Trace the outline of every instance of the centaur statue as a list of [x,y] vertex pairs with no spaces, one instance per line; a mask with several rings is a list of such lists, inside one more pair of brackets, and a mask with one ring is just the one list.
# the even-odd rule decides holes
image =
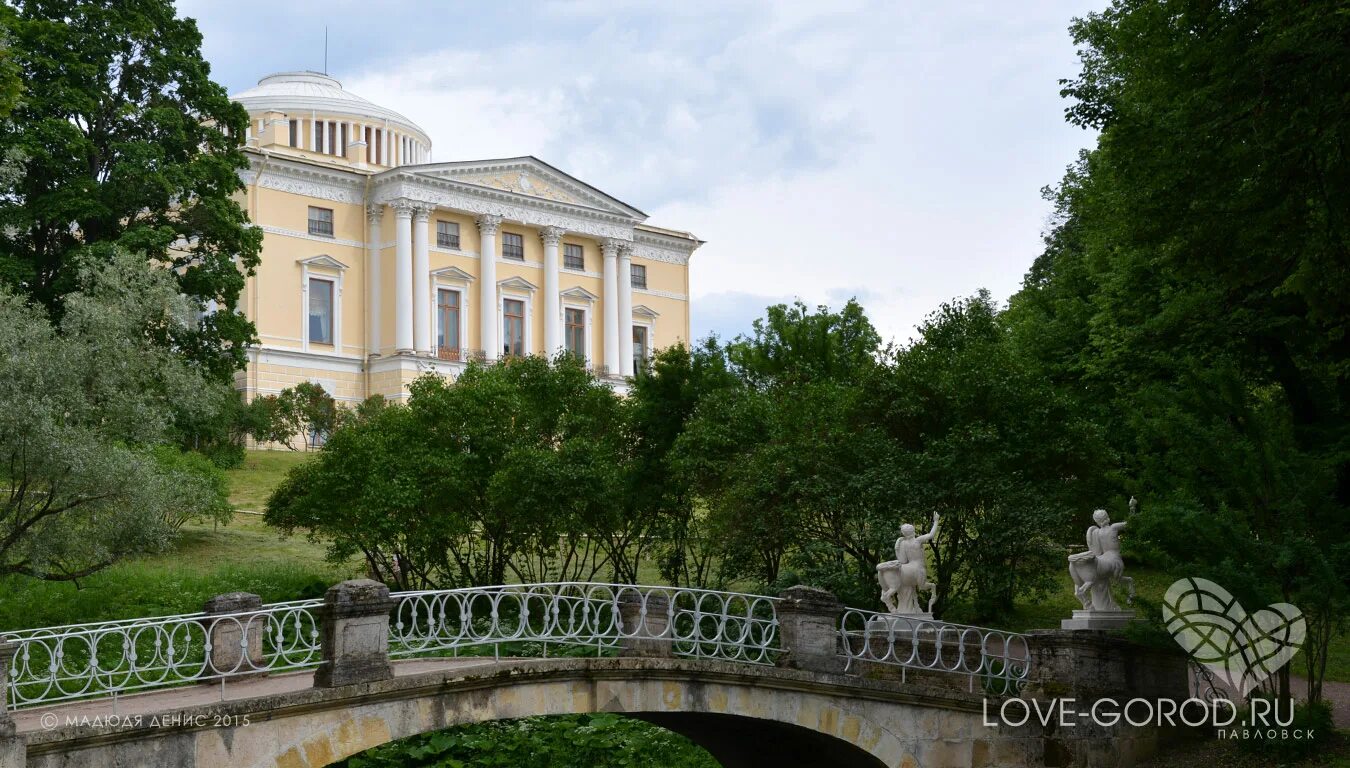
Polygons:
[[[1125,583],[1128,590],[1127,602],[1131,604],[1135,593],[1133,579],[1123,575],[1124,565],[1121,555],[1119,532],[1128,524],[1124,521],[1112,523],[1105,509],[1098,509],[1093,514],[1094,525],[1086,531],[1086,541],[1088,550],[1068,557],[1069,570],[1077,598],[1082,602],[1084,610],[1097,611],[1121,611],[1111,592],[1111,585],[1117,581]],[[1137,507],[1137,501],[1132,497],[1130,501],[1131,513]]]
[[[877,567],[877,578],[882,591],[882,601],[892,615],[930,616],[936,597],[936,584],[928,580],[924,544],[936,541],[940,517],[935,511],[929,532],[918,537],[912,524],[904,524],[901,528],[901,537],[895,541],[895,560],[880,563]],[[926,611],[921,611],[917,596],[920,589],[930,593]]]

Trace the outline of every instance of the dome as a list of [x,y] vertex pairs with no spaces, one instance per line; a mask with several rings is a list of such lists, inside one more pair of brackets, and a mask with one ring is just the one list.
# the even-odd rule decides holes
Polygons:
[[325,74],[309,71],[274,73],[259,80],[257,86],[231,96],[232,100],[242,105],[251,114],[273,111],[296,115],[313,113],[347,116],[365,121],[387,122],[417,136],[429,146],[429,137],[423,129],[404,116],[343,89],[339,81]]

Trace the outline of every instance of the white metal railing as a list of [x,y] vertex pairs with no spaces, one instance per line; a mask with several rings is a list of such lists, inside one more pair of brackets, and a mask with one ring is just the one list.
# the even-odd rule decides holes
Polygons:
[[897,666],[904,670],[966,674],[969,678],[971,691],[979,678],[985,691],[995,695],[1016,695],[1028,677],[1031,664],[1030,646],[1026,635],[1005,631],[933,620],[905,618],[877,612],[847,609],[841,621],[842,650],[847,659],[846,669],[851,669],[857,661]]
[[580,582],[559,582],[396,593],[398,602],[391,618],[390,656],[412,656],[492,646],[496,656],[504,643],[540,643],[545,653],[549,644],[594,647],[598,652],[617,647],[626,639],[669,641],[674,654],[764,664],[773,663],[777,637],[776,597],[683,588]]
[[323,601],[307,600],[273,604],[237,613],[203,613],[83,624],[4,632],[3,638],[18,645],[8,673],[8,706],[13,708],[85,698],[112,696],[151,689],[250,675],[265,671],[282,671],[317,666],[321,659],[316,610]]
[[[396,658],[491,653],[494,657],[548,655],[550,646],[592,649],[599,654],[629,649],[753,664],[774,664],[780,651],[778,597],[687,588],[580,582],[559,582],[394,593],[389,630],[389,655]],[[201,613],[8,631],[2,637],[18,646],[9,666],[3,705],[13,709],[80,699],[109,697],[194,683],[216,683],[262,673],[316,668],[323,662],[320,635],[322,599],[271,604],[233,613]],[[977,677],[988,693],[1015,694],[1029,675],[1030,655],[1026,635],[935,621],[898,620],[885,614],[848,608],[840,621],[840,649],[850,670],[860,661],[970,676],[972,691]]]

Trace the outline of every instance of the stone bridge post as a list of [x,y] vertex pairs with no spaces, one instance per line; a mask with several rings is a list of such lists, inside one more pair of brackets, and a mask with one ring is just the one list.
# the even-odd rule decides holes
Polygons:
[[[1048,702],[1072,698],[1075,711],[1086,712],[1099,700],[1112,699],[1117,705],[1109,710],[1118,712],[1132,699],[1147,699],[1156,709],[1158,700],[1170,700],[1179,704],[1189,697],[1189,679],[1186,655],[1178,648],[1153,648],[1101,631],[1042,630],[1030,632],[1031,673],[1021,698]],[[1053,717],[1044,729],[1044,764],[1049,767],[1078,765],[1087,768],[1113,768],[1131,766],[1155,754],[1159,748],[1187,737],[1189,729],[1150,726],[1138,727],[1128,725],[1123,718],[1113,726],[1096,725],[1089,718],[1070,727],[1061,727]]]
[[266,615],[245,615],[220,618],[224,615],[261,610],[262,601],[259,595],[242,592],[234,592],[213,597],[205,602],[203,610],[207,615],[202,621],[205,627],[210,645],[210,662],[212,671],[217,673],[244,672],[244,675],[233,675],[232,680],[248,677],[247,670],[256,670],[255,674],[266,674],[266,665],[263,654],[263,636],[268,628]]
[[19,644],[5,641],[0,635],[0,768],[24,768],[26,761],[26,749],[24,741],[16,735],[16,726],[9,712],[10,699],[8,674],[12,660],[19,648]]
[[394,677],[388,651],[390,612],[396,604],[385,584],[369,579],[343,581],[328,589],[320,609],[322,661],[314,676],[314,687],[329,688],[385,680]]
[[779,593],[781,600],[776,606],[780,643],[783,653],[778,662],[778,666],[828,673],[843,673],[845,661],[840,652],[840,622],[844,607],[836,596],[826,590],[798,585]]
[[634,590],[625,590],[619,598],[619,611],[622,624],[622,637],[620,643],[620,655],[627,657],[669,657],[674,655],[670,635],[670,597],[665,591],[653,590],[643,595]]

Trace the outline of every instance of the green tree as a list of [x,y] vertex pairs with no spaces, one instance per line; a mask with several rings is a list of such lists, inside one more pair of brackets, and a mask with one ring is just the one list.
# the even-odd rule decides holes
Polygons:
[[[0,157],[21,162],[23,171],[0,201],[0,281],[37,299],[59,319],[65,310],[62,297],[72,292],[80,260],[110,252],[93,246],[115,244],[168,269],[200,317],[163,327],[158,342],[181,353],[223,384],[244,364],[244,346],[255,340],[253,325],[235,310],[246,277],[258,264],[262,233],[249,225],[237,197],[244,187],[237,173],[248,166],[241,147],[248,116],[209,75],[195,21],[179,18],[168,0],[22,0],[0,14],[10,46],[6,60],[16,66],[26,90],[8,121],[0,122]],[[0,67],[0,98],[12,91]]]
[[1101,501],[1104,452],[1097,429],[1077,415],[1072,401],[1056,392],[1042,372],[1020,354],[987,291],[967,300],[945,304],[920,327],[920,336],[870,382],[868,398],[877,420],[897,446],[891,470],[898,479],[896,513],[913,522],[926,522],[935,510],[942,515],[941,533],[933,550],[933,575],[938,585],[936,612],[945,610],[954,600],[971,599],[977,619],[991,620],[1003,617],[1017,599],[1047,589],[1062,567],[1058,556],[1073,522]]
[[857,600],[870,591],[871,574],[881,550],[876,525],[885,503],[886,474],[877,470],[888,462],[888,447],[882,434],[861,418],[860,385],[879,365],[879,337],[855,300],[838,312],[819,306],[814,312],[801,303],[770,307],[754,327],[753,335],[736,339],[724,349],[737,384],[714,388],[699,401],[675,445],[670,465],[704,505],[703,535],[719,543],[726,573],[751,578],[766,588],[780,586],[789,566],[805,572],[790,571],[791,579],[805,575]]
[[[339,420],[339,412],[335,401],[322,386],[313,382],[301,382],[285,389],[277,396],[275,406],[275,421],[270,424],[260,423],[256,428],[259,433],[264,434],[270,429],[275,437],[285,435],[281,442],[294,451],[293,439],[298,435],[305,449],[316,447],[336,428]],[[271,402],[259,406],[257,414],[260,420],[273,411]]]
[[[593,576],[602,563],[617,570],[622,578],[635,579],[637,566],[627,521],[615,518],[623,512],[626,418],[617,396],[573,359],[524,358],[490,366],[471,365],[454,383],[429,375],[416,381],[406,405],[371,406],[346,419],[335,429],[315,460],[294,470],[268,501],[266,520],[287,530],[303,529],[330,542],[330,555],[337,561],[361,553],[377,574],[403,587],[503,583],[509,575],[534,580],[562,574]],[[590,541],[600,552],[577,555]]]
[[154,452],[170,435],[171,413],[210,407],[201,394],[206,384],[197,370],[153,341],[165,327],[186,321],[189,310],[167,272],[147,270],[141,257],[112,251],[80,267],[75,279],[76,291],[63,297],[65,310],[59,330],[22,297],[0,290],[0,475],[7,491],[0,500],[0,574],[19,574],[50,580],[76,580],[127,556],[162,548],[182,520],[222,515],[221,488],[206,472],[175,456]]
[[[1350,17],[1332,4],[1263,0],[1232,3],[1122,0],[1075,23],[1072,31],[1081,51],[1082,69],[1064,88],[1070,121],[1101,132],[1096,145],[1070,172],[1054,195],[1059,215],[1046,249],[1013,304],[1018,337],[1065,393],[1091,410],[1122,459],[1121,485],[1144,500],[1135,545],[1165,565],[1217,579],[1250,605],[1284,599],[1302,608],[1312,628],[1306,673],[1318,698],[1328,638],[1350,605],[1350,450],[1347,326],[1350,322],[1350,160],[1345,151],[1350,115],[1350,61],[1344,54]],[[1286,667],[1280,689],[1289,692]]]
[[731,373],[723,350],[713,337],[692,349],[679,344],[657,351],[644,374],[635,378],[628,395],[629,419],[632,438],[629,446],[631,470],[628,474],[628,496],[640,519],[651,524],[662,575],[672,583],[702,586],[721,586],[724,576],[715,541],[705,528],[706,506],[700,504],[689,483],[681,477],[674,463],[674,448],[700,402],[714,394],[735,387],[739,380]]

